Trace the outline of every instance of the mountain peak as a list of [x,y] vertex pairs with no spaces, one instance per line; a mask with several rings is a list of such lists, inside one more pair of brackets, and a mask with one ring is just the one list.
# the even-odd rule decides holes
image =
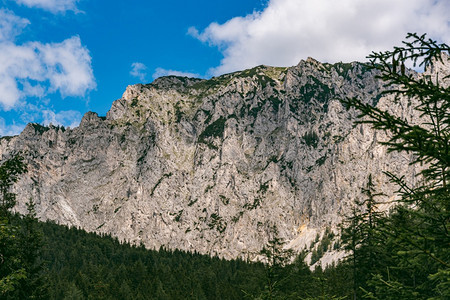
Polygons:
[[[268,240],[272,228],[276,226],[280,236],[299,252],[327,227],[336,230],[336,225],[348,211],[353,199],[359,198],[368,173],[372,173],[374,184],[382,186],[387,199],[395,194],[396,188],[385,184],[388,180],[382,171],[394,169],[408,179],[414,172],[407,156],[386,155],[386,148],[376,142],[383,137],[364,125],[354,126],[355,112],[345,110],[337,98],[356,97],[385,106],[384,99],[375,99],[383,87],[372,71],[364,69],[357,64],[322,64],[310,58],[295,67],[285,68],[261,66],[212,78],[208,80],[174,76],[162,77],[149,84],[128,86],[121,99],[114,101],[105,121],[94,112],[86,113],[78,129],[63,131],[49,131],[42,135],[34,128],[29,127],[19,136],[1,142],[0,154],[25,150],[30,171],[17,186],[18,211],[26,211],[25,204],[31,196],[36,199],[38,216],[42,219],[52,219],[64,224],[80,226],[89,231],[109,233],[121,239],[155,248],[162,246],[206,253],[227,258],[254,256]],[[399,115],[409,113],[410,102],[405,101],[389,107]]]

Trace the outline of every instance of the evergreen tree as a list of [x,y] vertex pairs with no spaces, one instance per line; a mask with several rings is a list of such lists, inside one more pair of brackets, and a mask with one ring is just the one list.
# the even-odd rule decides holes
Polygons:
[[266,264],[266,283],[264,291],[258,298],[261,299],[280,299],[280,292],[279,287],[282,281],[288,279],[282,275],[288,276],[287,274],[283,274],[283,268],[288,263],[289,263],[293,255],[293,251],[290,249],[284,249],[285,243],[278,235],[278,231],[275,225],[270,228],[270,233],[271,237],[267,244],[263,248],[260,252],[264,259]]
[[26,278],[26,271],[22,263],[20,255],[18,255],[18,227],[11,225],[11,214],[9,210],[14,207],[16,195],[11,192],[11,187],[18,179],[20,174],[26,173],[26,167],[21,156],[18,155],[8,160],[7,160],[0,165],[0,252],[0,297],[4,298],[16,289],[20,282]]
[[18,248],[17,245],[17,227],[10,225],[6,218],[2,218],[0,221],[0,299],[4,299],[9,294],[15,290],[19,285],[20,281],[26,278],[26,271],[21,262],[20,258],[17,253]]
[[367,289],[367,281],[372,273],[376,272],[379,267],[382,250],[384,243],[383,239],[379,237],[377,230],[380,222],[384,214],[376,210],[377,204],[375,198],[383,194],[376,193],[371,173],[369,175],[366,187],[362,188],[362,193],[367,197],[362,201],[355,200],[355,205],[352,209],[352,215],[344,221],[343,225],[341,238],[344,249],[349,252],[346,262],[351,265],[353,286],[353,299],[359,299],[363,289]]
[[64,300],[81,300],[85,299],[85,298],[82,292],[77,288],[75,284],[72,283],[67,290],[66,292],[65,290],[65,295],[63,299]]
[[27,214],[22,217],[21,224],[18,236],[19,253],[22,264],[26,272],[26,279],[22,279],[20,283],[20,288],[14,293],[16,299],[48,299],[47,290],[48,288],[45,273],[45,267],[44,262],[40,259],[43,242],[42,233],[38,227],[38,221],[36,217],[35,204],[31,198],[27,204]]
[[37,229],[37,222],[34,203],[31,199],[27,204],[28,213],[22,218],[18,215],[13,215],[9,210],[15,206],[16,200],[16,196],[11,190],[12,185],[19,179],[19,176],[27,171],[26,166],[21,156],[17,155],[12,158],[4,162],[0,167],[0,191],[1,195],[0,208],[0,277],[1,275],[0,286],[1,298],[12,299],[47,299],[46,288],[46,281],[43,276],[43,262],[39,261],[40,250],[42,246],[42,238],[41,234]]
[[392,254],[392,259],[384,272],[379,271],[366,283],[372,288],[365,296],[374,299],[450,299],[450,239],[449,235],[450,205],[450,92],[449,77],[439,73],[434,77],[422,74],[418,76],[414,73],[406,71],[405,64],[410,61],[426,69],[432,67],[435,62],[448,60],[449,46],[415,34],[408,34],[407,39],[402,47],[395,47],[393,51],[374,53],[370,56],[370,66],[380,72],[379,77],[391,88],[384,93],[394,95],[396,101],[401,97],[406,97],[412,101],[424,122],[420,124],[413,124],[388,112],[363,102],[359,99],[348,99],[343,102],[348,106],[358,109],[362,118],[359,122],[371,124],[372,128],[389,132],[390,138],[382,143],[388,146],[389,151],[405,151],[415,154],[414,164],[421,164],[423,168],[419,175],[421,178],[417,186],[408,186],[403,178],[391,173],[387,173],[393,182],[398,183],[401,200],[389,216],[385,218],[377,231],[386,237],[386,246]]
[[5,161],[0,167],[0,218],[10,218],[10,209],[14,207],[16,203],[16,195],[11,192],[11,188],[14,183],[19,179],[19,176],[27,171],[25,163],[23,161],[23,157],[17,155],[12,158]]

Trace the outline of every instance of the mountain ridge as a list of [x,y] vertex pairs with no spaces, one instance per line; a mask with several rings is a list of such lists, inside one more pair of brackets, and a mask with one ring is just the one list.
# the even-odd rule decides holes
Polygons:
[[380,209],[386,209],[395,197],[397,188],[388,182],[383,170],[405,175],[408,181],[414,185],[416,166],[409,166],[412,156],[402,153],[387,153],[386,147],[378,144],[387,137],[363,124],[354,125],[357,113],[345,109],[338,99],[357,96],[372,104],[388,109],[403,118],[418,118],[409,99],[401,99],[396,104],[388,97],[378,96],[384,88],[374,72],[359,63],[323,64],[313,59],[309,59],[289,68],[260,66],[206,80],[172,76],[156,79],[152,84],[128,86],[121,99],[114,101],[105,118],[90,111],[84,115],[78,128],[69,129],[29,124],[19,136],[0,139],[0,157],[4,159],[22,150],[31,170],[16,185],[18,211],[25,211],[25,202],[31,197],[35,200],[39,219],[48,219],[93,231],[109,233],[121,239],[156,249],[162,246],[215,255],[226,258],[245,257],[254,258],[270,237],[272,227],[276,226],[280,235],[292,249],[299,251],[308,246],[329,227],[333,230],[350,209],[356,199],[362,197],[361,191],[370,173],[377,188],[383,190],[385,205]]

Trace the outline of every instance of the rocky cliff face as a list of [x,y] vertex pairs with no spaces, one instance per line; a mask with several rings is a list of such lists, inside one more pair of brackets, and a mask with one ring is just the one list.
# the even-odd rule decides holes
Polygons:
[[412,184],[417,170],[407,164],[412,158],[405,154],[389,153],[377,142],[387,137],[363,125],[353,125],[357,113],[345,110],[338,98],[359,97],[408,119],[415,118],[412,104],[405,100],[395,103],[377,96],[383,88],[374,73],[358,63],[329,65],[309,59],[292,68],[259,67],[206,80],[177,77],[159,78],[151,84],[129,86],[121,99],[114,102],[106,118],[90,112],[84,116],[79,127],[70,129],[29,124],[19,136],[0,139],[0,154],[3,159],[18,151],[24,151],[30,170],[15,187],[18,197],[17,211],[25,211],[25,202],[32,197],[37,204],[38,217],[84,228],[89,231],[111,233],[121,239],[155,248],[162,246],[218,255],[227,258],[252,256],[268,241],[271,226],[276,226],[280,236],[286,239],[292,248],[300,250],[327,226],[334,227],[350,209],[356,199],[361,198],[361,188],[371,173],[376,187],[385,194],[384,201],[395,197],[395,188],[382,173],[386,170],[405,175]]

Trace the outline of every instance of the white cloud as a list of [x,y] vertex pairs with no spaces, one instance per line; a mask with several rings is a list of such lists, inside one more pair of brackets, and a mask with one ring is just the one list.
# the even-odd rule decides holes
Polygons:
[[20,33],[30,22],[26,19],[19,17],[15,15],[10,11],[6,9],[0,9],[0,41],[10,40],[14,40],[16,36],[20,34]]
[[0,36],[8,38],[0,41],[0,102],[5,110],[11,109],[19,100],[29,96],[42,97],[48,93],[59,91],[62,96],[84,96],[87,91],[94,89],[96,85],[91,64],[91,59],[88,49],[82,45],[79,37],[75,36],[58,43],[50,43],[30,42],[20,45],[15,44],[12,38],[29,22],[16,16],[12,12],[0,9],[0,13],[8,17],[3,20],[10,20],[9,24],[0,27]]
[[230,72],[262,64],[285,66],[295,65],[301,60],[310,56],[322,61],[330,62],[364,60],[366,56],[375,50],[388,50],[402,41],[408,32],[427,33],[431,37],[446,42],[450,39],[450,0],[347,0],[270,0],[265,10],[242,17],[235,17],[223,24],[212,23],[205,29],[200,32],[195,28],[190,28],[188,33],[201,41],[217,47],[224,55],[220,65],[209,72],[214,75]]
[[130,71],[130,75],[131,75],[138,78],[143,82],[146,80],[147,72],[146,73],[147,68],[143,63],[137,62],[135,62],[131,64],[132,70]]
[[72,128],[77,127],[80,123],[82,116],[80,112],[72,110],[66,111],[61,111],[57,113],[51,110],[44,110],[43,112],[42,110],[43,117],[43,121],[42,123],[46,126],[51,125],[49,124],[56,125],[54,126],[59,125]]
[[0,137],[3,136],[12,136],[20,134],[22,132],[26,125],[24,124],[18,124],[14,123],[10,125],[6,125],[5,121],[4,119],[0,117]]
[[46,10],[47,10],[53,13],[57,13],[64,12],[69,10],[77,12],[76,3],[80,0],[14,0],[19,4],[24,5],[28,7],[35,8],[33,7],[40,8]]
[[88,50],[82,45],[79,37],[75,36],[58,43],[46,44],[34,43],[40,59],[45,68],[46,76],[50,83],[50,91],[59,90],[63,97],[72,95],[79,96],[83,96],[87,90],[94,89],[96,85],[94,79],[91,63],[91,58]]
[[199,74],[187,72],[173,70],[169,70],[161,68],[157,68],[152,76],[154,80],[155,79],[159,77],[172,75],[176,76],[185,77],[195,78],[199,78],[201,77]]
[[56,126],[58,125],[73,128],[79,126],[80,122],[82,118],[82,114],[78,111],[71,110],[55,112],[49,109],[42,108],[36,107],[32,105],[26,105],[26,108],[30,110],[28,116],[22,119],[28,119],[26,120],[17,120],[20,122],[13,121],[12,124],[7,124],[4,118],[0,117],[0,136],[10,136],[19,135],[23,130],[28,122],[36,122],[37,119],[42,120],[38,122],[46,126],[52,125]]

